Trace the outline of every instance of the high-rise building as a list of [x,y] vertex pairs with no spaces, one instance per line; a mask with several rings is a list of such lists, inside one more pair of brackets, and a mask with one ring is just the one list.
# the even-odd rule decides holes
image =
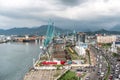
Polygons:
[[82,32],[80,32],[76,34],[76,41],[79,41],[85,43],[86,38],[86,34]]

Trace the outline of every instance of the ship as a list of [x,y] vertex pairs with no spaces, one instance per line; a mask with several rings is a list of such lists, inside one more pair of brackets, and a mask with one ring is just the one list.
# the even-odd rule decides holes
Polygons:
[[23,39],[23,42],[35,42],[35,39]]

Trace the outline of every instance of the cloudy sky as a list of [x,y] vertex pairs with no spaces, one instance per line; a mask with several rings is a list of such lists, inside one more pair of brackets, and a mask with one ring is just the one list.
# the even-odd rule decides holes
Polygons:
[[14,27],[31,27],[43,25],[47,24],[49,19],[53,19],[51,20],[54,21],[55,25],[63,28],[69,28],[74,29],[72,28],[81,29],[93,29],[104,28],[108,29],[116,25],[119,25],[120,19],[120,0],[0,0],[0,29],[8,29]]

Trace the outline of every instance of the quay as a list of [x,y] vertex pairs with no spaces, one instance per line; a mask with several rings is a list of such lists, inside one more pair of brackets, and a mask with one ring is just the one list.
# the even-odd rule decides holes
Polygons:
[[[57,80],[69,70],[72,71],[74,71],[75,74],[78,74],[76,70],[76,68],[78,69],[88,67],[94,67],[96,64],[95,60],[94,55],[91,55],[91,53],[89,49],[88,44],[84,43],[86,41],[83,39],[76,39],[75,35],[68,38],[58,36],[54,36],[53,38],[54,29],[53,24],[52,24],[48,26],[48,28],[45,40],[41,42],[44,42],[44,46],[40,46],[41,51],[44,52],[39,55],[39,59],[35,61],[34,59],[33,64],[33,69],[31,70],[25,75],[24,80]],[[78,34],[78,38],[82,36],[86,36],[84,35],[86,34],[80,33]],[[86,72],[83,72],[82,75],[87,74]],[[82,40],[82,43],[79,41]],[[84,38],[86,37],[81,37]],[[77,77],[79,76],[74,76]]]
[[[42,56],[35,62],[33,66],[35,68],[31,70],[25,75],[24,80],[57,80],[63,75],[64,75],[67,70],[75,71],[75,69],[78,69],[80,67],[89,67],[90,65],[87,60],[85,64],[81,64],[80,61],[82,60],[78,59],[72,60],[72,63],[69,63],[69,59],[72,59],[70,55],[70,54],[77,55],[74,53],[70,53],[66,52],[65,48],[66,44],[65,44],[61,41],[65,41],[62,39],[58,39],[58,38],[54,41],[55,43],[54,42],[51,48],[51,46],[47,49],[51,51],[48,51],[53,53],[50,55],[50,59],[49,60],[47,54],[46,56]],[[94,55],[91,54],[90,56],[91,58],[91,66],[93,66],[97,63],[93,61],[96,61],[92,59],[94,59]],[[61,60],[65,60],[66,61],[64,65],[62,65],[59,63]],[[73,50],[71,47],[72,52],[73,52]],[[59,68],[58,70],[58,66],[60,66]],[[86,57],[88,57],[87,55]],[[68,62],[67,60],[68,58]]]

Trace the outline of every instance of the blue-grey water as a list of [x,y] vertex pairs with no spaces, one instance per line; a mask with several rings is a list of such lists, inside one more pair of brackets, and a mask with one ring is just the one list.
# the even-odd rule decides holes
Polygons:
[[0,44],[0,80],[23,80],[24,75],[27,73],[32,66],[33,62],[33,58],[36,58],[37,59],[40,52],[39,45],[34,43],[2,43],[4,44]]

